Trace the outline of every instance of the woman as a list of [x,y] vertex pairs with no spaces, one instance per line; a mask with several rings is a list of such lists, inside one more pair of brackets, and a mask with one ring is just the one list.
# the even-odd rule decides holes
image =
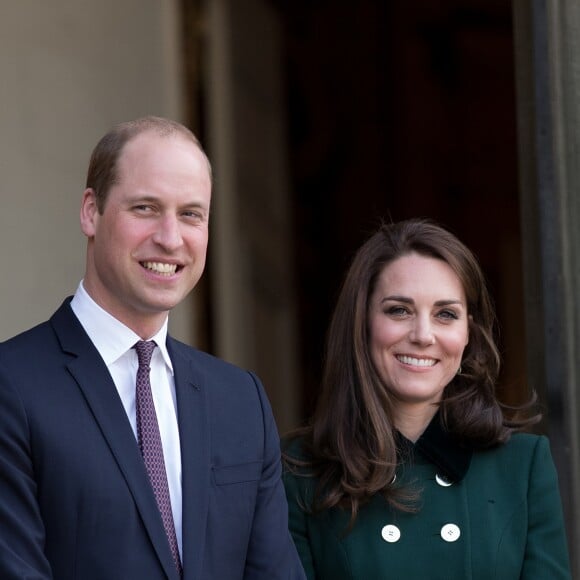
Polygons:
[[546,438],[517,432],[540,420],[538,416],[526,420],[507,417],[494,392],[500,361],[493,337],[494,315],[482,272],[472,253],[455,236],[429,221],[411,220],[381,227],[358,251],[344,281],[329,329],[321,395],[309,426],[290,438],[285,450],[285,482],[290,511],[291,531],[309,579],[411,580],[450,579],[556,580],[570,578],[564,526],[555,470]]

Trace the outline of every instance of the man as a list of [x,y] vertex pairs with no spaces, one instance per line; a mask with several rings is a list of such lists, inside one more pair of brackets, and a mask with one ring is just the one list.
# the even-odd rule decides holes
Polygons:
[[167,313],[187,295],[199,280],[205,266],[211,191],[210,165],[196,138],[182,125],[165,119],[148,117],[119,125],[102,138],[92,154],[80,215],[81,228],[87,239],[86,273],[72,300],[68,298],[50,320],[0,345],[0,579],[112,580],[205,579],[210,580],[304,578],[287,527],[287,507],[280,479],[279,440],[269,405],[258,377],[167,337]]

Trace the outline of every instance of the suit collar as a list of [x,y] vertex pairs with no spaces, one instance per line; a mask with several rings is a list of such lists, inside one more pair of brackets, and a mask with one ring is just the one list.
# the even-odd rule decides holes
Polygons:
[[211,444],[208,424],[209,408],[206,394],[207,384],[207,377],[201,365],[197,362],[192,349],[168,336],[167,346],[174,367],[179,429],[180,433],[182,465],[182,486],[183,508],[182,516],[184,580],[201,576],[206,537],[206,521],[208,512],[211,468],[210,452]]
[[50,322],[64,352],[71,355],[67,368],[77,383],[106,441],[133,496],[137,508],[168,578],[176,578],[176,571],[153,492],[129,421],[107,367],[70,307],[69,297],[52,317]]

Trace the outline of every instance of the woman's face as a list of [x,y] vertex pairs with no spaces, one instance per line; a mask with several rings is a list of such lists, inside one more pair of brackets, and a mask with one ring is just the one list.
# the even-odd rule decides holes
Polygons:
[[395,407],[429,406],[440,401],[445,387],[457,373],[461,363],[463,352],[468,342],[468,315],[465,293],[460,280],[448,264],[442,260],[411,253],[395,260],[386,266],[381,273],[370,300],[368,318],[371,354],[373,362],[386,387],[398,403]]

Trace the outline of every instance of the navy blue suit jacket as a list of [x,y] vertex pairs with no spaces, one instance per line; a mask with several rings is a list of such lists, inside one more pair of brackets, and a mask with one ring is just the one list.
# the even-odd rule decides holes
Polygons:
[[[177,578],[164,529],[134,435],[108,369],[70,308],[68,299],[50,320],[0,345],[0,579],[152,580]],[[168,337],[168,348],[174,367],[182,463],[183,510],[183,580],[276,579],[304,578],[287,526],[287,506],[280,477],[279,439],[269,405],[258,377]]]

